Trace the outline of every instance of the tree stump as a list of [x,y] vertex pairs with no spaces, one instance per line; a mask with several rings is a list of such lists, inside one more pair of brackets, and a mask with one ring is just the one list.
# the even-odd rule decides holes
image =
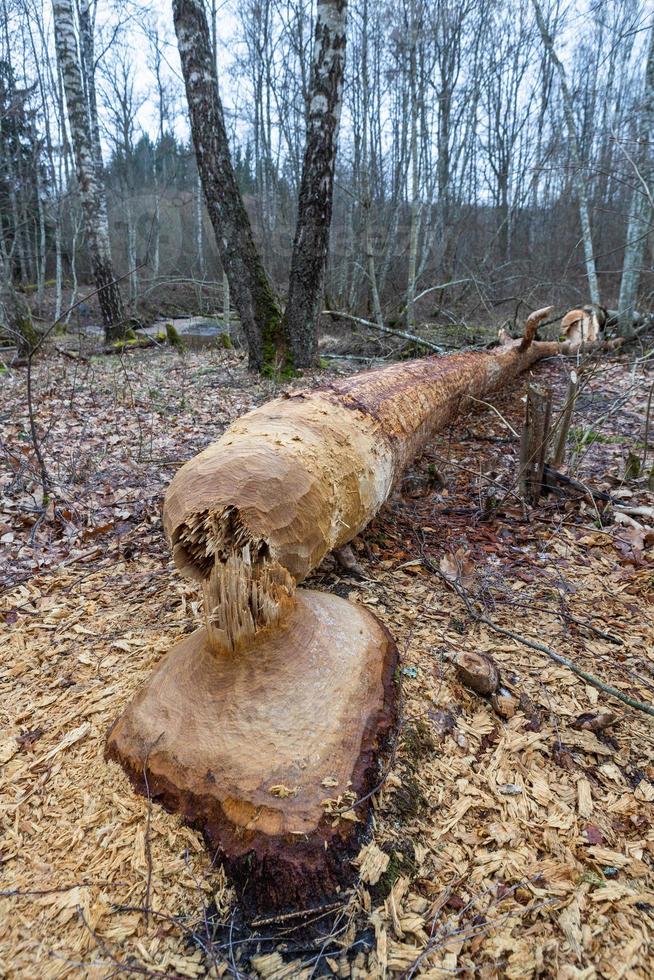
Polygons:
[[522,432],[519,461],[519,480],[522,496],[532,505],[536,505],[542,492],[545,458],[550,428],[552,394],[550,389],[541,389],[529,384],[527,392],[527,398],[525,422]]
[[299,590],[293,611],[281,629],[263,631],[252,645],[237,654],[216,655],[203,628],[180,641],[165,658],[108,735],[107,756],[122,764],[138,788],[203,831],[210,848],[219,853],[247,911],[319,906],[352,881],[350,859],[356,856],[366,825],[369,800],[340,816],[336,813],[372,790],[378,777],[377,756],[395,722],[394,674],[398,652],[388,632],[367,609],[330,594]]

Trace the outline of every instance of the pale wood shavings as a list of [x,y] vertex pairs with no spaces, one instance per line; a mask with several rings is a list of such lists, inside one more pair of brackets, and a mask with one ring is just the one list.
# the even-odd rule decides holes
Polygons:
[[[457,597],[424,573],[419,563],[398,573],[397,566],[416,560],[414,500],[410,501],[411,528],[400,534],[396,510],[390,522],[404,554],[374,550],[385,528],[383,520],[366,535],[376,557],[363,584],[341,579],[335,584],[382,617],[403,652],[404,727],[393,769],[374,807],[374,838],[360,859],[363,880],[319,969],[344,978],[491,978],[579,980],[648,979],[654,938],[654,728],[650,720],[628,709],[605,732],[580,731],[572,726],[582,714],[617,707],[600,692],[518,644],[469,623]],[[212,864],[198,835],[153,804],[150,839],[152,870],[149,921],[142,910],[148,874],[147,800],[136,795],[118,768],[103,761],[104,733],[161,656],[202,617],[202,596],[154,559],[138,557],[97,569],[71,567],[16,588],[5,608],[28,608],[0,636],[0,818],[4,890],[24,893],[0,897],[0,973],[12,977],[110,976],[119,970],[108,954],[140,971],[182,976],[311,977],[317,953],[286,953],[291,932],[280,935],[278,949],[223,943],[214,964],[191,939],[203,926],[203,907],[214,901],[228,937],[233,903],[219,864]],[[541,640],[636,698],[651,701],[654,637],[651,620],[652,561],[624,568],[614,550],[612,531],[570,527],[564,519],[535,547],[508,539],[510,549],[529,552],[528,582],[513,574],[504,555],[492,568],[502,568],[512,596],[528,607],[493,609],[498,624]],[[492,656],[519,707],[511,720],[501,719],[488,701],[461,685],[451,659],[468,648]],[[559,578],[571,613],[621,637],[621,647],[575,630],[537,607],[557,605]],[[434,549],[448,532],[447,518],[431,500]],[[453,554],[474,528],[465,516]],[[333,577],[318,582],[319,587],[334,587]],[[478,534],[493,533],[483,521]]]
[[[0,903],[0,974],[8,976],[70,977],[76,963],[95,963],[99,975],[107,975],[116,967],[107,950],[121,962],[195,978],[205,973],[201,952],[188,946],[189,933],[201,925],[201,903],[215,899],[219,908],[227,905],[230,895],[219,867],[211,871],[200,837],[155,805],[151,809],[149,844],[152,862],[149,923],[141,909],[145,897],[148,866],[146,839],[148,801],[136,795],[118,766],[106,764],[103,757],[105,733],[141,682],[178,636],[180,625],[179,602],[196,594],[178,582],[166,596],[136,605],[137,615],[121,602],[121,590],[133,589],[140,572],[145,584],[157,566],[145,558],[138,569],[119,564],[86,576],[65,569],[45,583],[22,588],[21,600],[36,604],[56,595],[57,605],[44,604],[41,623],[26,615],[0,638],[0,689],[5,693],[0,704],[0,841],[3,863]],[[101,602],[110,587],[113,602]]]

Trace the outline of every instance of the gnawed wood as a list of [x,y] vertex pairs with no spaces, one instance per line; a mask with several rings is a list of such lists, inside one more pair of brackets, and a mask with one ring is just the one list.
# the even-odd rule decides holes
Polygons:
[[498,688],[500,681],[499,671],[492,657],[487,654],[470,651],[462,651],[455,660],[457,674],[464,685],[482,695],[489,695],[494,693]]
[[557,468],[563,464],[565,458],[568,436],[576,402],[579,386],[579,380],[578,373],[573,369],[570,374],[569,383],[564,406],[558,426],[558,430],[556,446],[552,460],[552,467]]
[[383,627],[367,611],[335,597],[294,588],[332,551],[346,544],[373,519],[416,453],[473,398],[485,397],[540,359],[566,349],[564,345],[532,341],[537,325],[549,312],[549,307],[531,316],[526,341],[509,341],[494,350],[400,363],[278,398],[238,419],[222,437],[179,470],[166,493],[163,522],[179,571],[203,583],[207,627],[176,645],[109,734],[108,750],[141,786],[146,772],[151,795],[202,828],[232,874],[244,902],[259,909],[313,906],[353,879],[350,861],[367,819],[380,748],[395,723],[396,693],[392,679],[396,661],[395,647]]
[[198,630],[174,646],[109,734],[107,755],[121,763],[141,790],[146,771],[150,796],[204,831],[210,849],[218,851],[248,908],[280,908],[321,902],[349,883],[353,873],[348,861],[356,855],[366,824],[367,803],[338,818],[331,814],[371,791],[377,778],[377,755],[395,720],[394,672],[397,664],[397,649],[386,630],[367,609],[332,595],[302,590],[283,627],[260,630],[257,640],[234,655],[216,656],[205,629]]

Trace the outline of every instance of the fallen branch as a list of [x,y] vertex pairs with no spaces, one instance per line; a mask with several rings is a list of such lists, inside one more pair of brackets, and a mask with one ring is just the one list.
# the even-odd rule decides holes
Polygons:
[[476,610],[467,591],[461,584],[459,580],[448,578],[432,560],[423,553],[420,558],[427,569],[440,577],[462,600],[469,614],[474,621],[484,624],[497,633],[512,639],[529,648],[545,654],[555,663],[566,668],[595,688],[611,696],[633,708],[654,717],[654,706],[637,700],[633,698],[611,685],[605,683],[593,675],[579,667],[572,661],[541,643],[530,639],[496,624],[488,617]]
[[334,318],[339,318],[348,320],[368,328],[412,342],[439,353],[446,353],[443,347],[412,334],[381,325],[376,323],[341,311],[323,310],[323,315],[328,315]]
[[433,292],[458,285],[467,283],[471,281],[470,278],[462,278],[435,285],[424,290],[417,295],[414,299],[414,303],[416,303],[421,299]]
[[109,355],[121,355],[127,352],[135,350],[140,350],[164,346],[160,342],[153,338],[147,338],[134,342],[127,342],[119,341],[104,347],[95,353]]
[[551,480],[564,484],[582,492],[591,498],[610,503],[616,503],[616,500],[609,494],[603,491],[595,490],[576,479],[562,473],[553,466],[549,464],[545,464],[544,471],[544,482]]

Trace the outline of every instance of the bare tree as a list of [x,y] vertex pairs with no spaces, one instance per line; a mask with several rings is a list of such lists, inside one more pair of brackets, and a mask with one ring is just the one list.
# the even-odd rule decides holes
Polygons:
[[208,23],[203,3],[199,0],[173,0],[174,19],[189,109],[192,133],[198,167],[210,218],[214,229],[222,263],[229,280],[231,296],[238,312],[247,339],[251,367],[261,370],[274,356],[276,346],[281,339],[279,305],[254,243],[250,222],[239,191],[230,153]]
[[341,111],[347,23],[347,0],[318,0],[315,30],[307,138],[299,198],[298,213],[291,264],[288,301],[285,317],[286,330],[294,362],[298,366],[309,366],[316,357],[316,328],[322,293],[329,241],[338,131]]
[[111,255],[106,199],[98,163],[89,105],[86,97],[74,20],[72,0],[54,0],[53,5],[57,56],[63,81],[76,166],[78,187],[85,220],[86,241],[107,338],[114,339],[123,336],[127,325],[127,321],[120,291],[114,273]]
[[638,121],[640,151],[634,163],[636,183],[634,187],[626,235],[626,240],[618,305],[620,331],[626,338],[634,335],[634,314],[640,276],[647,240],[651,225],[652,207],[652,190],[654,186],[654,166],[651,142],[654,131],[654,22],[651,27],[641,109]]
[[538,0],[532,0],[538,27],[543,43],[558,74],[574,170],[573,179],[578,205],[588,284],[591,301],[596,304],[600,304],[600,293],[595,261],[590,215],[590,210],[583,163],[580,151],[575,122],[572,97],[568,86],[565,68],[556,53],[552,37],[549,32]]
[[[220,63],[231,76],[221,104],[222,134],[202,107],[195,115],[206,125],[198,140],[206,158],[222,140],[225,150],[208,185],[215,198],[213,217],[205,213],[206,181],[199,179],[193,151],[173,121],[184,101],[183,83],[165,55],[173,30],[153,8],[144,27],[152,54],[139,67],[133,4],[98,5],[98,0],[58,0],[58,14],[72,20],[71,50],[78,63],[88,162],[95,162],[95,186],[107,196],[114,268],[135,306],[154,295],[143,262],[165,290],[164,273],[206,283],[201,302],[217,303],[223,269],[214,249],[231,254],[231,295],[256,363],[305,363],[315,354],[315,302],[324,288],[331,306],[388,326],[406,315],[410,323],[434,319],[473,323],[478,308],[503,315],[547,281],[550,302],[573,306],[588,292],[608,305],[623,307],[626,330],[637,288],[644,302],[654,287],[654,275],[646,258],[652,177],[642,84],[651,24],[647,0],[593,0],[594,17],[581,18],[579,5],[555,0],[400,0],[394,5],[348,0],[348,55],[341,84],[344,49],[314,42],[317,0],[228,0],[230,33],[221,39],[222,6],[215,0],[187,4],[207,11],[215,86]],[[85,236],[88,188],[73,177],[80,141],[69,130],[63,80],[52,53],[66,45],[65,35],[54,38],[48,0],[0,0],[0,248],[9,278],[25,290],[34,312],[44,312],[51,301],[60,312],[91,260],[92,237],[107,242],[106,221],[95,221]],[[189,313],[198,290],[176,294]],[[288,316],[283,319],[278,298],[289,290]],[[207,80],[199,69],[192,79],[197,94]],[[324,181],[316,177],[316,149],[322,154]],[[329,163],[339,132],[336,171]],[[147,92],[152,112],[138,109]],[[338,124],[339,85],[345,106]],[[219,235],[207,237],[208,217]]]

